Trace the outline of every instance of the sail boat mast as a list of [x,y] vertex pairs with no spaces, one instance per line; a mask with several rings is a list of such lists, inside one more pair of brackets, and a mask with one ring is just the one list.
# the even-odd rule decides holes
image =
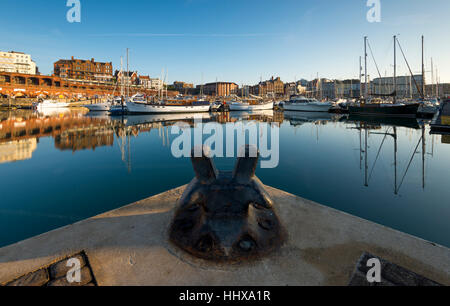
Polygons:
[[129,50],[127,47],[127,98],[129,97],[130,89],[131,78],[129,74]]
[[361,98],[362,94],[361,80],[362,78],[362,58],[360,55],[359,60],[359,79],[360,89],[360,93],[359,95]]
[[394,104],[396,103],[397,99],[397,77],[396,75],[397,71],[396,54],[396,50],[397,38],[398,37],[394,36],[394,81],[393,79],[394,85]]
[[364,39],[364,48],[365,66],[365,71],[364,75],[365,77],[365,81],[364,98],[365,102],[367,102],[368,96],[368,84],[367,67],[367,36],[365,36]]
[[425,70],[424,53],[424,37],[422,34],[422,91],[424,98],[426,95],[425,77]]
[[123,98],[124,94],[124,81],[123,64],[123,57],[121,57],[121,64],[120,73],[121,77],[120,81],[121,95]]
[[436,97],[435,93],[434,82],[434,71],[433,60],[431,57],[431,92],[432,96]]

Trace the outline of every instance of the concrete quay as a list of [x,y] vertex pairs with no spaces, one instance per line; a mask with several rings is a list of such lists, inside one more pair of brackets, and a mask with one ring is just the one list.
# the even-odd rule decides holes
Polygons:
[[[443,285],[450,285],[450,253],[449,249],[318,204],[270,187],[266,187],[275,204],[275,209],[288,234],[287,240],[280,250],[260,260],[236,264],[220,264],[195,258],[183,252],[168,241],[168,232],[177,202],[184,190],[184,186],[110,212],[50,232],[0,249],[0,284],[4,285],[32,272],[38,272],[47,266],[49,271],[62,260],[74,254],[85,254],[94,278],[93,282],[99,286],[128,285],[209,286],[214,285],[235,286],[270,286],[327,285],[348,286],[362,254],[372,254]],[[40,280],[41,285],[49,280]]]

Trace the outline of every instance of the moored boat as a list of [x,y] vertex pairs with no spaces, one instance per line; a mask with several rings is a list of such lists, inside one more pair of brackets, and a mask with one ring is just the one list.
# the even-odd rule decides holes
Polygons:
[[372,116],[384,116],[399,117],[416,118],[420,103],[408,104],[403,104],[381,103],[370,103],[366,104],[362,103],[358,103],[360,104],[349,105],[348,110],[350,114]]
[[38,111],[41,111],[47,109],[56,109],[65,108],[69,107],[69,103],[64,102],[60,102],[56,100],[43,100],[45,101],[34,103],[32,104],[34,109]]
[[329,112],[333,104],[329,102],[319,102],[318,100],[314,99],[307,98],[303,96],[292,96],[290,100],[284,103],[283,106],[284,110],[290,111],[313,112]]
[[90,112],[102,112],[109,111],[111,106],[111,103],[107,102],[102,102],[104,103],[99,103],[84,105],[82,106],[84,107],[88,109],[89,109]]
[[247,100],[239,101],[235,100],[237,101],[232,101],[229,105],[230,112],[231,111],[249,111],[268,110],[273,110],[274,106],[274,102],[259,102],[255,100]]
[[388,103],[382,100],[376,98],[374,99],[369,99],[369,90],[367,68],[367,37],[364,37],[365,53],[365,85],[364,96],[359,103],[348,105],[348,110],[351,115],[372,116],[387,116],[392,117],[415,118],[417,117],[417,113],[420,105],[419,103],[397,103],[397,78],[396,69],[397,65],[396,56],[397,36],[394,36],[394,74],[393,78],[394,82],[394,92],[388,96],[393,96],[393,103]]

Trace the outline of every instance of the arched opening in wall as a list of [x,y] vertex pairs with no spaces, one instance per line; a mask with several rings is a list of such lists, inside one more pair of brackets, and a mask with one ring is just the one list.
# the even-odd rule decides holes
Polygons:
[[28,77],[27,83],[28,81],[28,85],[33,86],[39,86],[39,79],[35,77],[30,77],[29,79]]
[[14,79],[14,83],[17,84],[24,85],[26,84],[26,80],[25,77],[19,76],[15,76]]
[[0,75],[0,84],[10,83],[11,81],[11,77],[8,75]]
[[45,86],[52,86],[52,79],[47,78],[43,78],[42,81],[42,85]]

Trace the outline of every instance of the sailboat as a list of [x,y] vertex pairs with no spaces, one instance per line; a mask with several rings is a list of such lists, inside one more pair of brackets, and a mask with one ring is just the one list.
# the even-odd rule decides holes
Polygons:
[[129,62],[128,57],[129,50],[127,49],[127,88],[126,97],[124,94],[125,89],[123,73],[123,62],[121,57],[121,71],[120,69],[121,75],[121,97],[118,98],[113,100],[113,102],[110,107],[109,112],[112,116],[120,116],[125,114],[128,112],[127,105],[127,101],[129,98],[129,83],[131,82],[129,73],[129,69],[128,62]]
[[250,98],[247,92],[244,98],[244,87],[242,84],[242,92],[241,94],[243,98],[236,98],[229,102],[229,111],[253,111],[274,110],[274,101],[264,101],[262,97]]
[[350,114],[353,114],[365,116],[383,116],[402,117],[406,117],[415,118],[417,115],[418,109],[420,105],[419,103],[408,104],[404,104],[396,103],[397,88],[396,69],[396,61],[397,59],[396,54],[397,38],[398,37],[394,36],[394,91],[392,95],[394,99],[394,103],[377,103],[369,102],[368,87],[367,62],[367,37],[364,37],[365,51],[365,92],[364,97],[359,104],[349,105],[348,108]]
[[196,113],[209,112],[211,107],[209,101],[203,100],[169,99],[167,95],[167,88],[166,91],[166,96],[164,99],[164,93],[161,93],[161,97],[160,101],[155,103],[153,102],[139,101],[131,100],[126,102],[126,105],[130,113],[137,114],[154,113],[152,114],[161,113]]

